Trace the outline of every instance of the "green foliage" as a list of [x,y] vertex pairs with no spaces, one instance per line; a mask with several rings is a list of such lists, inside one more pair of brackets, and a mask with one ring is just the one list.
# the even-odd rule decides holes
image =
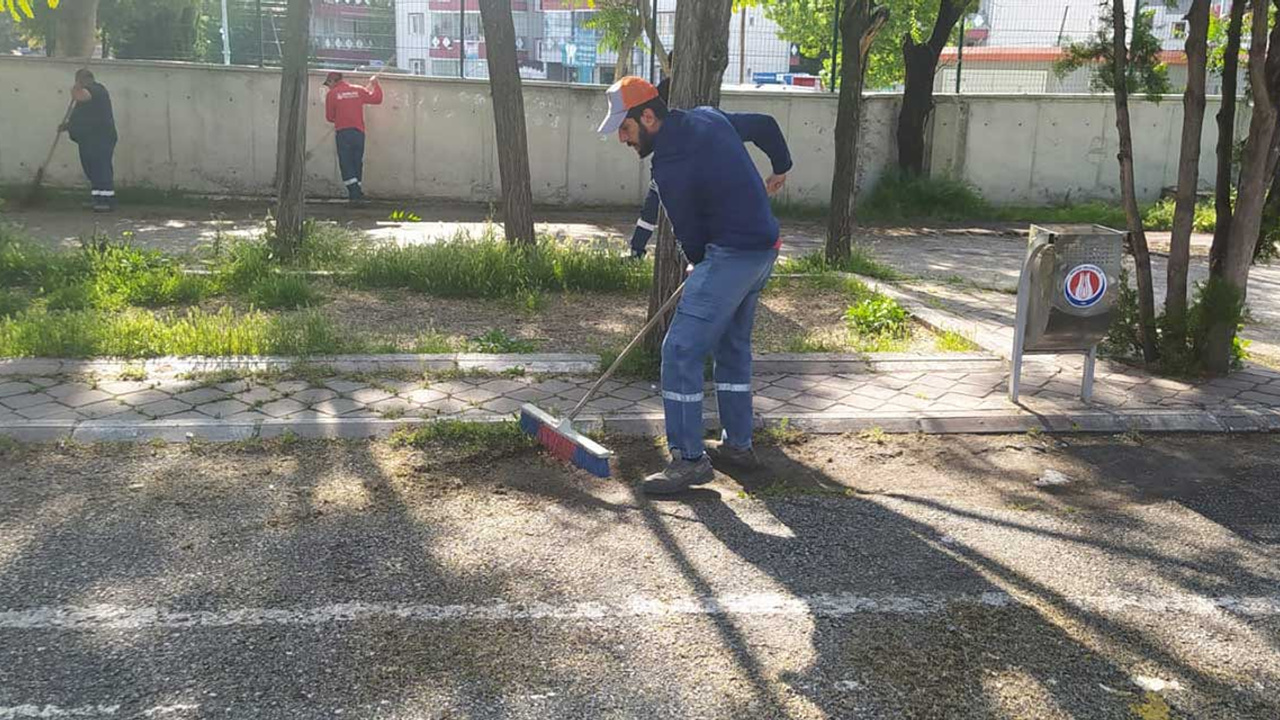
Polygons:
[[970,337],[952,330],[946,330],[937,334],[935,338],[935,349],[940,352],[947,353],[962,353],[975,351],[981,349]]
[[[1232,368],[1240,368],[1247,357],[1248,341],[1238,336],[1246,313],[1242,292],[1212,276],[1206,283],[1197,283],[1192,301],[1188,309],[1186,337],[1178,337],[1172,331],[1164,315],[1156,319],[1160,332],[1159,344],[1161,351],[1159,372],[1176,376],[1202,375],[1205,369],[1203,360],[1209,329],[1220,319],[1237,327],[1232,350]],[[1113,317],[1109,333],[1100,345],[1100,351],[1105,355],[1136,363],[1142,356],[1137,294],[1130,283],[1129,274],[1125,269],[1118,279],[1119,294],[1112,311]]]
[[442,420],[416,426],[398,428],[387,440],[392,446],[439,450],[461,455],[471,455],[482,452],[488,455],[506,454],[534,447],[534,441],[522,431],[517,422],[471,422],[452,420]]
[[[1153,32],[1155,9],[1142,9],[1140,4],[1133,21],[1126,68],[1126,89],[1131,93],[1144,93],[1150,100],[1157,101],[1169,91],[1168,67],[1160,61],[1161,42]],[[1112,12],[1112,0],[1103,0],[1100,26],[1095,37],[1088,42],[1071,44],[1065,48],[1063,57],[1055,63],[1055,72],[1061,77],[1081,68],[1093,67],[1092,84],[1096,91],[1114,91],[1115,65],[1114,42],[1114,20]]]
[[1231,365],[1234,370],[1240,368],[1247,357],[1249,341],[1240,337],[1239,333],[1242,329],[1246,311],[1243,293],[1229,283],[1212,276],[1207,282],[1197,284],[1192,304],[1188,311],[1188,329],[1195,360],[1191,370],[1203,370],[1200,359],[1205,356],[1208,333],[1212,326],[1220,321],[1230,324],[1236,328],[1232,349]]
[[820,274],[834,272],[851,273],[888,281],[901,279],[903,275],[891,267],[875,259],[867,249],[858,245],[853,245],[847,262],[831,264],[822,252],[809,253],[798,258],[781,258],[775,267],[775,272],[785,274],[799,273],[804,274]]
[[174,60],[194,61],[201,58],[204,52],[205,37],[201,30],[203,0],[99,0],[98,18],[104,41],[113,57],[125,59]]
[[11,316],[25,309],[29,304],[28,298],[18,292],[0,288],[0,318]]
[[858,210],[862,219],[873,221],[921,219],[961,220],[991,215],[991,207],[973,187],[961,181],[943,177],[912,176],[895,170],[887,172],[877,182],[871,194]]
[[327,318],[314,312],[275,316],[255,311],[238,315],[227,307],[214,314],[192,308],[181,314],[172,312],[157,314],[135,308],[115,313],[95,310],[50,311],[42,308],[28,310],[0,321],[0,357],[100,357],[142,358],[175,355],[298,355],[329,354],[358,349],[343,338]]
[[652,275],[632,260],[601,250],[567,247],[545,239],[532,247],[516,246],[494,238],[471,240],[461,235],[453,240],[434,244],[405,247],[377,247],[360,254],[354,261],[351,282],[359,287],[372,288],[401,287],[442,297],[529,298],[531,293],[546,291],[632,291],[647,288]]
[[494,328],[477,337],[471,339],[468,343],[468,349],[473,352],[502,354],[507,353],[526,353],[536,351],[536,343],[531,341],[513,337],[500,329]]
[[[1164,198],[1148,208],[1143,215],[1143,222],[1146,229],[1167,231],[1172,229],[1176,202],[1173,198]],[[1205,199],[1196,203],[1193,222],[1193,231],[1203,233],[1212,233],[1216,227],[1216,207],[1213,199]]]
[[[903,35],[909,34],[917,40],[923,40],[931,33],[939,5],[938,0],[886,0],[890,13],[887,23],[874,40],[869,51],[866,84],[868,90],[891,88],[905,81],[905,67],[901,47]],[[767,16],[781,26],[780,38],[800,46],[802,56],[823,60],[822,77],[829,86],[833,86],[832,77],[838,77],[838,66],[833,69],[832,52],[834,17],[838,2],[842,4],[844,0],[764,0]],[[840,50],[844,53],[844,42],[842,38]]]
[[323,298],[305,277],[296,275],[271,275],[258,280],[248,289],[247,297],[254,306],[267,309],[294,309],[318,305]]
[[1129,271],[1124,268],[1116,280],[1117,295],[1111,311],[1112,318],[1108,333],[1099,345],[1099,350],[1102,355],[1131,361],[1142,357],[1142,344],[1139,326],[1139,313],[1137,293],[1131,282]]
[[845,321],[849,328],[856,332],[869,335],[901,337],[908,332],[908,312],[896,301],[884,295],[875,294],[850,306],[845,312]]
[[[616,372],[616,377],[626,377],[656,380],[660,378],[661,357],[660,353],[650,351],[642,345],[634,349],[623,361]],[[617,360],[621,347],[606,350],[601,353],[601,371],[609,367]]]
[[96,308],[109,310],[132,306],[157,306],[198,302],[210,294],[212,288],[204,278],[185,274],[177,261],[159,252],[96,238],[85,241],[78,252],[55,252],[38,246],[20,237],[11,229],[0,228],[0,284],[10,287],[28,287],[52,309]]

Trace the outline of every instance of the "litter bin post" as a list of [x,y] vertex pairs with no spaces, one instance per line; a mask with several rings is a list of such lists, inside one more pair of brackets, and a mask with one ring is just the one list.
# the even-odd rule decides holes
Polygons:
[[1020,391],[1022,364],[1026,354],[1084,354],[1081,398],[1088,403],[1091,399],[1098,344],[1109,329],[1112,308],[1118,289],[1114,284],[1121,270],[1125,233],[1099,226],[1032,226],[1019,282],[1009,397],[1016,404]]

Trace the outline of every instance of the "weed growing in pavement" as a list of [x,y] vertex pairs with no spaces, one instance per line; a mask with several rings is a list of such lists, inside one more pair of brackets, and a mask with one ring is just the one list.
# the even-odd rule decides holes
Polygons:
[[883,444],[888,440],[887,435],[882,427],[874,426],[860,432],[858,435],[859,438],[867,442],[878,444]]
[[803,431],[793,426],[789,418],[784,418],[776,422],[766,424],[764,428],[759,431],[759,435],[768,442],[775,445],[791,445],[798,444],[804,441],[806,436]]
[[956,353],[971,352],[980,349],[971,337],[952,330],[943,330],[935,336],[935,349],[940,352],[947,353]]
[[147,379],[148,375],[144,366],[136,364],[128,364],[119,372],[118,379],[122,381],[143,381]]

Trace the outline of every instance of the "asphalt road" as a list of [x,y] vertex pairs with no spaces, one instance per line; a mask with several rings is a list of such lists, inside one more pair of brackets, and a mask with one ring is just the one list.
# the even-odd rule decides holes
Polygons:
[[[727,477],[673,502],[649,502],[632,483],[659,458],[649,442],[623,443],[621,480],[599,481],[568,471],[534,451],[458,459],[446,447],[417,452],[368,443],[287,445],[270,449],[128,447],[0,450],[0,717],[321,718],[1274,718],[1280,716],[1280,444],[1272,437],[1052,440],[1021,436],[986,438],[821,438],[767,451],[767,471]],[[1065,472],[1073,484],[1045,491],[1032,483],[1047,467]]]

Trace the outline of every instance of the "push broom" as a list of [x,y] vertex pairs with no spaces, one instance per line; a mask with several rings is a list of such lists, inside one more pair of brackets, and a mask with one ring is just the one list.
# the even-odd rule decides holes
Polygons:
[[73,97],[69,104],[63,120],[59,126],[54,139],[44,162],[38,169],[32,183],[22,200],[23,206],[30,206],[35,204],[39,198],[40,191],[42,187],[47,168],[53,159],[58,143],[63,133],[62,126],[69,122],[77,101]]
[[612,364],[588,390],[571,411],[562,419],[558,420],[549,413],[531,404],[524,404],[521,408],[519,424],[522,430],[548,449],[553,456],[602,478],[610,477],[609,459],[612,455],[611,451],[573,429],[572,423],[606,381],[610,379],[627,356],[653,328],[677,303],[684,288],[683,281],[672,295],[649,320],[630,343],[623,350]]

